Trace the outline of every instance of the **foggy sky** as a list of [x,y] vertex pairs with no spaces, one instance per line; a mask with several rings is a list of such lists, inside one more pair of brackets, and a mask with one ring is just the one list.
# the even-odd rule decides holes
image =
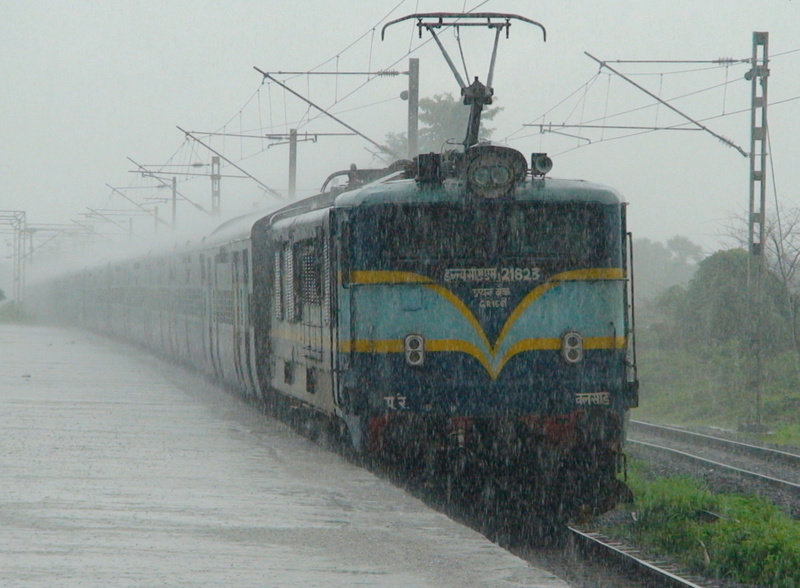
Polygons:
[[[525,123],[597,121],[620,125],[668,125],[683,121],[662,107],[610,119],[605,117],[653,102],[621,80],[602,74],[586,92],[580,89],[599,69],[584,51],[603,59],[707,60],[751,57],[753,31],[769,31],[772,57],[769,96],[772,104],[800,96],[800,39],[797,35],[800,2],[751,0],[650,2],[611,0],[606,2],[494,0],[325,1],[321,0],[114,2],[52,0],[33,2],[5,2],[0,5],[1,121],[3,139],[0,150],[0,210],[26,210],[29,224],[69,223],[91,208],[130,208],[107,187],[154,186],[154,182],[133,174],[127,156],[145,164],[208,162],[211,154],[176,130],[283,133],[296,126],[303,132],[348,132],[273,85],[265,85],[253,66],[269,71],[305,71],[321,65],[325,71],[406,70],[409,56],[421,59],[421,96],[459,91],[451,72],[426,33],[420,40],[411,21],[391,27],[382,43],[379,29],[385,21],[415,12],[478,10],[516,13],[541,22],[548,29],[547,43],[535,27],[514,23],[509,39],[501,39],[494,83],[497,105],[505,109],[493,120],[494,136],[525,153],[544,151],[554,155],[554,176],[593,180],[619,189],[630,203],[630,228],[636,236],[663,240],[680,233],[714,251],[732,215],[744,213],[748,200],[748,160],[707,133],[664,131],[611,141],[620,131],[564,129],[565,133],[586,136],[580,140],[520,126]],[[750,106],[750,84],[742,78],[749,66],[683,65],[616,66],[624,71],[657,74],[636,76],[636,81],[667,98],[738,80],[715,89],[673,103],[749,152],[750,113],[718,117]],[[406,103],[397,98],[408,82],[405,76],[376,78],[344,99],[367,80],[357,76],[330,78],[300,76],[288,83],[380,143],[387,132],[405,132]],[[314,194],[327,174],[355,163],[362,167],[377,165],[371,144],[355,137],[320,137],[318,141],[299,144],[299,194]],[[800,128],[800,100],[770,107],[770,127],[778,197],[788,206],[798,206],[800,168],[794,162]],[[266,149],[264,140],[213,137],[214,146],[270,187],[286,192],[288,149],[281,145]],[[223,207],[226,212],[276,203],[249,180],[223,178]],[[493,34],[482,28],[461,32],[470,77],[486,78]],[[180,191],[210,209],[210,180],[181,178]],[[195,222],[191,206],[180,204],[178,217],[184,229]],[[454,33],[440,33],[456,61],[461,62]],[[143,189],[125,192],[136,199],[165,195],[166,191]],[[159,205],[161,218],[168,217],[168,204]],[[240,174],[226,165],[223,174]],[[667,72],[699,70],[680,75]],[[770,184],[769,209],[774,206]]]

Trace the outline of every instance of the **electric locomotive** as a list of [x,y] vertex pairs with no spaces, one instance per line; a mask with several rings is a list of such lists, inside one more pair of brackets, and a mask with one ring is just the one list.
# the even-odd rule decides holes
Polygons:
[[[340,434],[354,450],[431,479],[451,481],[476,498],[491,503],[524,501],[549,518],[585,506],[600,512],[613,506],[621,489],[616,477],[621,465],[627,411],[637,404],[625,204],[615,190],[589,182],[548,178],[552,163],[544,153],[527,156],[510,147],[478,142],[481,110],[494,92],[476,80],[461,90],[471,112],[463,150],[424,154],[382,170],[347,170],[348,184],[276,210],[229,221],[203,240],[159,253],[84,269],[31,291],[30,303],[54,316],[136,341],[212,375],[265,404],[292,408],[288,412]],[[511,16],[479,14],[481,19],[502,17],[494,44]],[[433,33],[446,14],[425,25],[424,15],[413,15]]]
[[602,511],[612,503],[619,489],[615,476],[621,457],[626,412],[638,403],[630,349],[626,249],[625,207],[616,191],[587,182],[547,179],[535,170],[550,167],[545,156],[533,154],[530,178],[525,156],[507,147],[477,143],[462,154],[420,156],[415,178],[386,181],[338,196],[330,215],[336,259],[336,406],[357,448],[394,459],[404,467],[422,469],[435,476],[461,476],[464,483],[521,489],[549,506],[549,499],[563,499],[567,507],[588,505]]

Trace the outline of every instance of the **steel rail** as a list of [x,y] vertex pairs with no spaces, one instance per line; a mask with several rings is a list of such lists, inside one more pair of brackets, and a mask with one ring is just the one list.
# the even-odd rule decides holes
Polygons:
[[699,584],[688,578],[681,576],[679,571],[672,565],[668,569],[658,564],[661,562],[653,562],[643,559],[637,555],[638,551],[608,539],[595,533],[585,531],[573,526],[567,526],[568,531],[573,540],[580,549],[598,554],[602,557],[613,560],[620,566],[633,573],[644,581],[644,585],[651,586],[662,586],[672,588],[707,588],[714,585],[707,582]]
[[800,455],[781,450],[753,444],[741,442],[678,428],[672,426],[641,422],[631,420],[630,424],[633,429],[687,441],[694,443],[706,445],[733,451],[737,453],[744,454],[773,461],[781,461],[788,465],[800,468]]
[[800,494],[800,484],[798,484],[770,476],[735,467],[730,465],[705,458],[682,451],[643,441],[628,439],[627,442],[665,453],[668,453],[681,458],[728,471],[745,478],[749,478],[782,490],[787,490]]

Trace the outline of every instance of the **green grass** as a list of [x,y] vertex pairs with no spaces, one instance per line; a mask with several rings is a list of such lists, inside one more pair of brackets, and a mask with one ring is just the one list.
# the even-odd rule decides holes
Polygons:
[[[640,345],[638,363],[641,384],[640,407],[633,412],[633,418],[680,425],[713,425],[736,430],[739,424],[756,420],[755,394],[748,384],[747,369],[735,345],[716,345],[690,350]],[[800,445],[800,389],[797,365],[792,352],[767,356],[764,362],[762,392],[762,422],[767,423],[774,435],[764,439],[773,442]]]
[[800,447],[800,424],[796,423],[785,423],[774,428],[774,434],[767,436],[762,436],[763,440],[772,443]]
[[631,512],[630,523],[605,531],[615,535],[634,540],[647,546],[656,553],[670,555],[692,570],[720,578],[727,578],[740,582],[780,588],[800,588],[800,523],[790,518],[772,503],[757,497],[727,494],[713,494],[703,482],[687,477],[654,478],[639,464],[634,464],[628,481],[636,497],[635,503],[627,507]]

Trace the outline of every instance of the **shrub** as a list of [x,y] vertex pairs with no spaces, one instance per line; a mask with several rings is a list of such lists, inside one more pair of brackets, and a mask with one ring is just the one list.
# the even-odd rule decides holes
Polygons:
[[617,534],[631,535],[660,553],[671,555],[689,567],[720,578],[728,578],[740,582],[780,588],[800,588],[800,524],[786,515],[775,505],[762,498],[712,493],[703,482],[689,477],[679,477],[646,479],[637,466],[629,479],[637,500],[631,508],[635,511],[635,520],[628,529],[616,529]]

